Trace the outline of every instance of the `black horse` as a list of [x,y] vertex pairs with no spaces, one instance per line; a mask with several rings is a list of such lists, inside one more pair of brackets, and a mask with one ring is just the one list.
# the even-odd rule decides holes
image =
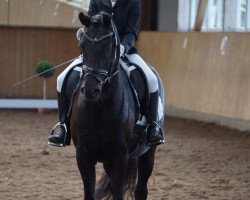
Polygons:
[[[138,157],[130,157],[130,149],[133,144],[133,132],[136,121],[136,108],[132,91],[127,77],[119,62],[119,40],[116,29],[109,15],[101,13],[91,18],[80,13],[79,18],[85,28],[80,41],[80,47],[83,55],[84,65],[82,66],[83,74],[77,89],[72,107],[71,116],[70,128],[73,141],[76,148],[76,157],[78,166],[84,185],[84,196],[86,200],[90,200],[101,199],[105,197],[111,197],[115,200],[120,200],[124,199],[125,193],[133,195],[136,200],[142,200],[147,199],[147,183],[153,169],[154,161],[154,156],[156,147],[152,147],[146,152]],[[98,161],[102,163],[105,171],[100,181],[96,185],[95,165]]]

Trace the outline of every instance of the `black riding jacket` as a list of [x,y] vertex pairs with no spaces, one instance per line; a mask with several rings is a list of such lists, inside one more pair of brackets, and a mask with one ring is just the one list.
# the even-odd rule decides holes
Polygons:
[[131,47],[133,47],[138,35],[140,27],[141,2],[141,0],[117,0],[116,4],[112,7],[110,0],[91,0],[90,2],[88,14],[91,16],[95,15],[102,11],[108,13],[113,16],[113,20],[117,28],[119,36],[121,43],[125,48],[125,53],[130,53],[134,52],[135,49]]

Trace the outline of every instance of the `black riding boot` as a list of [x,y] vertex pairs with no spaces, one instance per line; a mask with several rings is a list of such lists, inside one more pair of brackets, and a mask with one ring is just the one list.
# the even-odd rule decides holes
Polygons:
[[[59,118],[59,122],[53,129],[51,133],[48,138],[48,144],[52,145],[53,146],[63,147],[70,144],[68,141],[69,140],[68,135],[69,137],[69,120],[67,116],[68,111],[69,107],[69,103],[66,97],[62,96],[62,94],[58,92],[58,104]],[[54,134],[54,133],[57,129],[58,132]],[[59,131],[58,129],[59,127]]]
[[147,135],[148,140],[148,142],[147,140],[149,146],[153,146],[161,144],[165,143],[164,142],[164,135],[161,127],[159,126],[158,121],[158,99],[159,101],[158,90],[157,92],[151,93],[150,94],[150,103],[149,108],[150,114],[149,112],[151,119],[149,121],[149,125],[147,131],[148,137]]

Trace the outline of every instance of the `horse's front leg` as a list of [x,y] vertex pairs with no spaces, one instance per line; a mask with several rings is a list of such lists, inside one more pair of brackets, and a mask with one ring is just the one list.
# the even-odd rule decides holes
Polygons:
[[140,157],[139,156],[138,165],[138,179],[136,188],[135,193],[135,200],[146,200],[147,198],[148,193],[147,184],[153,170],[154,163],[154,159],[156,148],[157,147],[152,147],[150,150]]
[[95,175],[95,162],[91,161],[90,157],[87,153],[85,149],[86,148],[82,148],[76,147],[76,154],[77,164],[83,181],[84,189],[84,199],[87,200],[95,200],[95,180],[96,182]]
[[125,179],[128,163],[128,153],[126,148],[118,148],[118,149],[114,151],[118,152],[117,151],[120,153],[116,154],[116,155],[112,161],[112,164],[110,172],[111,184],[113,200],[123,200],[123,187],[125,183]]

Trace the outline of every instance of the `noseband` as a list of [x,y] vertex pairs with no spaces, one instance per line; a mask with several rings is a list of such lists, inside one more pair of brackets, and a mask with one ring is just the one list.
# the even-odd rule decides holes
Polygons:
[[[92,76],[101,84],[99,85],[103,85],[108,81],[116,74],[117,74],[118,71],[117,71],[110,76],[108,76],[109,72],[108,70],[102,69],[95,69],[91,67],[86,66],[88,65],[84,65],[83,64],[82,69],[84,72],[84,79],[87,76],[91,75]],[[101,79],[101,76],[105,77],[105,79]]]
[[[98,43],[103,40],[109,37],[112,37],[115,33],[115,48],[113,48],[114,53],[114,57],[112,58],[111,59],[110,66],[110,70],[94,68],[83,64],[82,69],[84,73],[84,78],[87,76],[91,75],[92,76],[101,84],[99,85],[104,85],[105,83],[110,81],[117,73],[118,75],[118,69],[114,71],[113,70],[114,68],[118,63],[119,62],[120,46],[117,29],[116,28],[112,20],[111,22],[112,28],[112,32],[109,33],[98,38],[91,38],[91,37],[87,35],[86,30],[85,28],[83,32],[84,35],[88,40],[89,41],[93,43]],[[100,78],[103,77],[104,77],[104,79]]]

